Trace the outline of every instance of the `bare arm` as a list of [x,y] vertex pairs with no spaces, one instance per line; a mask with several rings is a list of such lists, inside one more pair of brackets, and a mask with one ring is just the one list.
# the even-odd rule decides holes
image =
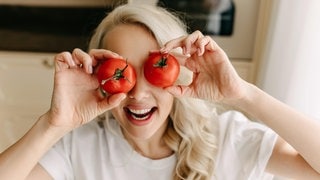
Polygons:
[[312,180],[316,180],[320,179],[320,174],[314,170],[298,152],[290,145],[280,137],[278,137],[278,139],[275,145],[272,155],[269,160],[267,166],[266,171],[268,172],[279,176],[303,180],[304,179]]
[[[31,128],[27,134],[22,137],[19,141],[5,151],[0,155],[0,179],[25,179],[36,165],[45,152],[62,136],[66,133],[62,130],[51,128],[48,125],[46,117],[42,116],[36,124]],[[51,177],[49,175],[46,179]]]
[[320,144],[319,140],[320,132],[320,123],[295,110],[283,103],[268,95],[259,89],[252,85],[249,85],[248,92],[249,96],[243,100],[234,103],[240,108],[262,121],[280,135],[281,137],[276,146],[272,158],[268,167],[269,171],[281,174],[281,170],[288,175],[299,174],[303,176],[307,175],[308,169],[311,174],[317,174],[317,178],[320,178]]

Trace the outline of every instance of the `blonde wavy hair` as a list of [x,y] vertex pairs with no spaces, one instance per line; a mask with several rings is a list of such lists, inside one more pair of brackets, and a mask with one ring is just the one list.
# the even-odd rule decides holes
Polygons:
[[[205,101],[189,98],[175,98],[172,110],[169,116],[170,120],[165,134],[163,138],[166,144],[176,153],[177,157],[176,167],[173,176],[174,180],[186,179],[191,180],[199,179],[204,180],[210,179],[213,175],[215,163],[215,158],[217,153],[216,122],[216,114],[214,105]],[[100,24],[97,28],[90,41],[89,48],[90,49],[103,47],[102,42],[106,33],[116,26],[125,23],[142,25],[152,33],[161,47],[170,40],[187,34],[186,27],[177,15],[162,8],[150,5],[140,5],[129,3],[115,8]],[[182,66],[181,72],[177,81],[178,84],[184,84],[189,83],[192,78],[192,73]],[[175,49],[180,52],[181,49]]]

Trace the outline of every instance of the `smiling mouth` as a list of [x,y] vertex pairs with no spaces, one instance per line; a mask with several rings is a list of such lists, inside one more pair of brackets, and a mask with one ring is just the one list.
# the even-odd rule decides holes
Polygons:
[[137,109],[124,108],[124,109],[127,114],[128,115],[133,119],[139,121],[143,121],[148,119],[152,114],[152,113],[156,111],[158,109],[155,107],[147,109],[141,109],[137,110]]

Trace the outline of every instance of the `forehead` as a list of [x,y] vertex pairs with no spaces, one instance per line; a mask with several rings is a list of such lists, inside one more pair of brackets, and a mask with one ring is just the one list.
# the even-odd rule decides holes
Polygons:
[[118,25],[106,34],[103,40],[103,48],[110,50],[119,54],[125,58],[142,58],[148,55],[150,50],[155,50],[159,49],[159,45],[150,31],[149,31],[144,27],[140,25],[134,24],[122,24]]

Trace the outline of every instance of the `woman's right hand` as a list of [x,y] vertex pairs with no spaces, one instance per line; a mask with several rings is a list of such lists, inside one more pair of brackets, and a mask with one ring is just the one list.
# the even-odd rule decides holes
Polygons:
[[54,86],[51,107],[49,111],[45,115],[47,118],[50,126],[65,128],[71,130],[90,121],[100,114],[118,105],[126,96],[126,95],[122,93],[111,95],[104,97],[99,89],[99,83],[96,77],[93,73],[93,68],[99,64],[98,61],[108,58],[119,58],[119,55],[107,50],[101,49],[94,49],[87,53],[79,49],[75,49],[72,53],[66,52],[61,53],[55,56],[55,65]]

